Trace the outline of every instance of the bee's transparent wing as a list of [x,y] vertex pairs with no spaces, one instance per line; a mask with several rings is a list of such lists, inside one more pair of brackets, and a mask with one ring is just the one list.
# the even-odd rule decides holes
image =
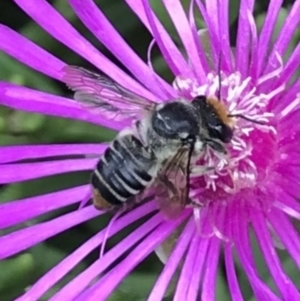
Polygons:
[[137,118],[144,111],[148,111],[153,110],[155,104],[149,100],[135,94],[121,86],[111,79],[104,75],[92,72],[81,67],[73,66],[67,66],[63,68],[64,75],[62,80],[66,83],[69,88],[75,92],[74,99],[78,101],[88,108],[94,113],[105,113],[111,118],[121,117],[122,119],[131,118]]
[[177,218],[184,208],[190,203],[189,194],[189,186],[190,188],[189,177],[190,169],[188,157],[189,155],[189,148],[181,148],[174,157],[173,157],[167,162],[159,175],[156,184],[157,196],[157,200],[160,209],[167,218]]

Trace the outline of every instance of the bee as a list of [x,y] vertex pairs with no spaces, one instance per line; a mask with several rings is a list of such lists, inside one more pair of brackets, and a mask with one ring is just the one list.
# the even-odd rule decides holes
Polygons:
[[158,104],[131,92],[107,77],[76,66],[65,66],[63,80],[71,90],[75,92],[74,99],[88,107],[94,113],[100,112],[110,114],[111,118],[117,120],[120,116],[134,119],[133,125],[119,132],[99,160],[91,176],[91,182],[93,194],[93,205],[100,210],[106,210],[124,205],[130,200],[133,200],[156,182],[161,194],[164,204],[169,204],[182,211],[190,202],[189,198],[191,166],[201,155],[206,147],[210,147],[218,152],[226,153],[225,144],[231,141],[233,134],[233,122],[232,117],[228,116],[225,106],[219,100],[202,95],[196,97],[191,101],[181,98]]

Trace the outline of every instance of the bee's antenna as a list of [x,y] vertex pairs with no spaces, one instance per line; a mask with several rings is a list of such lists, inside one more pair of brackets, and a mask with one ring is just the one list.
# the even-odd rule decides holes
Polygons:
[[241,118],[245,120],[249,121],[253,123],[264,125],[267,123],[264,122],[255,120],[245,116],[241,114],[229,114],[226,116],[231,117],[236,117]]

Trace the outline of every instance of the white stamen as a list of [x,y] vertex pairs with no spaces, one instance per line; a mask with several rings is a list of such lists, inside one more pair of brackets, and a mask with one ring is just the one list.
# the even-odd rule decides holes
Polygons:
[[[256,166],[252,159],[252,155],[253,147],[251,143],[251,136],[254,131],[276,134],[276,129],[270,124],[270,120],[274,117],[274,114],[266,111],[269,101],[285,89],[284,84],[266,94],[258,94],[256,87],[253,87],[252,79],[250,76],[243,80],[238,71],[227,76],[222,71],[219,76],[213,73],[207,74],[207,81],[201,85],[197,85],[196,81],[177,77],[174,83],[179,93],[184,93],[188,92],[192,98],[198,95],[203,95],[216,97],[220,88],[222,92],[222,100],[226,105],[230,114],[240,114],[251,120],[266,123],[260,124],[240,118],[235,118],[234,136],[230,143],[228,148],[229,154],[225,156],[207,147],[204,152],[202,157],[199,162],[199,166],[204,166],[213,168],[200,176],[205,182],[203,189],[209,189],[214,192],[221,188],[228,193],[235,193],[240,190],[257,184],[258,175]],[[299,94],[296,100],[287,108],[280,113],[284,116],[294,109],[299,104],[300,96]],[[276,77],[281,70],[281,67],[258,80],[261,83],[271,78]],[[197,174],[193,179],[197,180]],[[279,57],[278,62],[282,62]],[[221,87],[218,86],[221,81]]]

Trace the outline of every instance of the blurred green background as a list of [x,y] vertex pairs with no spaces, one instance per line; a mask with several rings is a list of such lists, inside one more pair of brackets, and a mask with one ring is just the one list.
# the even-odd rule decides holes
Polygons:
[[[20,294],[48,270],[108,223],[108,217],[101,217],[67,231],[7,260],[0,262],[0,301],[11,300]],[[114,137],[115,133],[109,130],[82,122],[15,111],[5,107],[0,107],[0,145],[57,143],[77,143],[109,141]],[[10,0],[2,0],[0,4],[0,23],[4,23],[37,43],[50,52],[68,63],[88,67],[88,63],[63,45],[59,44],[30,19]],[[146,51],[151,38],[133,14],[121,0],[97,0],[98,5],[126,40],[142,58],[146,60]],[[9,185],[0,186],[0,203],[74,186],[88,182],[89,173],[82,172],[78,173],[67,174]],[[63,85],[40,74],[30,69],[0,52],[0,80],[12,82],[61,95],[71,96],[70,92]],[[163,266],[153,253],[128,277],[109,300],[144,300]],[[68,4],[66,0],[50,1],[87,39],[88,39],[104,54],[123,68],[119,63],[95,38],[80,22]],[[47,294],[40,300],[46,300],[56,291],[60,289],[63,285],[97,258],[99,249],[90,255]],[[222,260],[220,260],[219,274],[217,289],[217,300],[227,301],[231,300],[228,293]],[[160,0],[151,0],[152,4],[159,16],[174,38],[179,43],[175,30],[162,5]],[[13,230],[53,218],[74,209],[74,205],[50,213],[0,234],[5,234]],[[230,6],[231,40],[234,47],[239,0],[230,0]],[[154,52],[153,61],[155,69],[170,81],[172,77],[158,53]],[[242,267],[238,267],[240,283],[246,300],[254,300]],[[258,26],[262,24],[269,1],[256,1],[255,14]],[[272,281],[268,276],[266,267],[257,246],[253,245],[262,277],[274,287]],[[279,251],[286,270],[296,280],[297,272],[292,262],[283,251]],[[292,1],[286,1],[281,11],[276,30],[277,32],[286,16]],[[109,241],[108,248],[114,244],[131,231],[130,227]],[[299,39],[299,32],[291,44],[291,49]],[[203,28],[203,23],[199,15],[197,21],[199,26]],[[183,4],[187,8],[191,0],[182,0]],[[165,299],[171,300],[171,292]]]

